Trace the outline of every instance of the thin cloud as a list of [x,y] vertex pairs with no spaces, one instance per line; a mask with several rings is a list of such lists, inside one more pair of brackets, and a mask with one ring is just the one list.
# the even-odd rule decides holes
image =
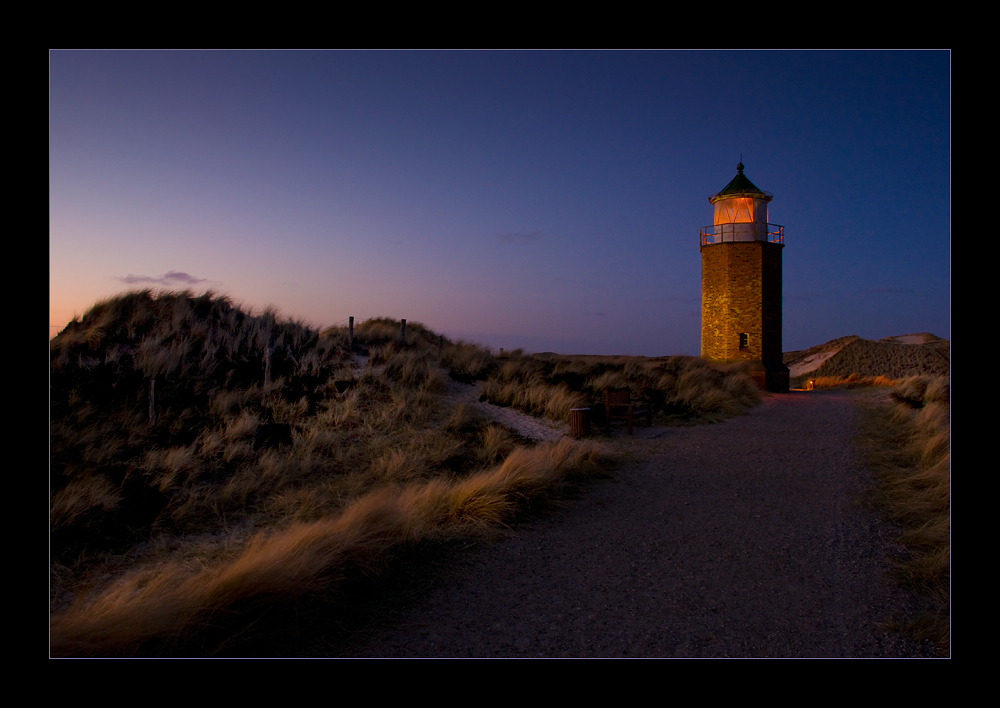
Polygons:
[[517,232],[498,233],[493,235],[496,238],[507,243],[533,241],[542,238],[542,232],[534,231],[529,233]]
[[650,299],[650,302],[655,305],[673,304],[684,305],[700,304],[700,299],[692,297],[672,296],[658,296]]
[[801,293],[784,295],[783,298],[786,301],[792,302],[796,301],[801,302],[811,302],[828,298],[828,294],[813,292],[805,292]]
[[157,277],[130,274],[126,276],[116,276],[117,279],[128,284],[154,284],[167,286],[188,285],[193,285],[199,283],[207,282],[207,279],[194,277],[187,273],[174,271],[170,271],[161,276]]
[[868,294],[912,294],[914,291],[908,288],[886,287],[871,289],[864,291]]

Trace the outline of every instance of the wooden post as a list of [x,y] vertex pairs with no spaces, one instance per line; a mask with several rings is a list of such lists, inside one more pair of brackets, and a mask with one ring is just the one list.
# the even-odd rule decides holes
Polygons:
[[353,337],[354,321],[354,317],[350,315],[349,320],[349,350],[353,352]]
[[150,425],[155,425],[156,420],[154,398],[155,375],[150,378],[149,389],[149,408],[148,412]]
[[443,346],[443,335],[439,335],[439,356],[440,358]]
[[406,333],[406,319],[401,319],[401,343],[405,345]]
[[570,410],[570,417],[571,433],[574,438],[580,438],[590,436],[590,408],[576,408]]

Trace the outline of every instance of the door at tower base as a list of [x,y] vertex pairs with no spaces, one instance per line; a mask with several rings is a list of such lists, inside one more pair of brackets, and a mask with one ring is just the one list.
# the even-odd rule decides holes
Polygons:
[[702,267],[702,314],[701,357],[722,362],[746,361],[750,374],[762,389],[777,392],[788,392],[789,370],[782,362],[781,330],[782,324],[782,244],[758,241],[705,244],[701,247]]
[[790,389],[790,378],[788,368],[782,364],[768,365],[758,361],[748,363],[748,374],[760,389],[776,393],[787,393]]

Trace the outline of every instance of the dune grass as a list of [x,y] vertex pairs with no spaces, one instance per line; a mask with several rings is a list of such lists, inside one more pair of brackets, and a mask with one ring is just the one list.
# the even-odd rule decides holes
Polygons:
[[321,334],[269,311],[253,314],[216,295],[141,291],[99,303],[51,341],[50,459],[51,653],[61,656],[212,654],[256,624],[262,612],[312,597],[337,598],[359,584],[378,585],[392,559],[418,546],[493,533],[560,490],[567,476],[593,469],[598,455],[593,444],[567,442],[524,449],[513,444],[510,434],[463,407],[446,406],[440,394],[449,373],[441,360],[453,361],[461,377],[493,365],[490,353],[443,340],[418,323],[407,323],[407,344],[398,342],[399,323],[380,319],[357,327],[356,347],[370,356],[360,369],[337,331]]
[[385,589],[401,564],[424,549],[494,534],[563,495],[568,481],[594,473],[602,464],[596,443],[567,441],[524,447],[523,440],[464,405],[449,404],[442,394],[448,379],[485,382],[490,397],[533,414],[565,419],[571,406],[597,403],[604,386],[628,384],[636,397],[653,402],[662,421],[702,422],[740,413],[758,401],[758,390],[738,367],[715,367],[689,356],[661,359],[496,355],[472,344],[451,341],[414,322],[407,322],[405,342],[400,341],[400,322],[382,317],[356,325],[353,352],[348,350],[346,327],[318,332],[269,310],[254,313],[214,294],[146,292],[131,292],[99,303],[50,341],[50,652],[57,656],[225,655],[251,639],[268,652],[263,617],[296,617],[305,603],[321,602],[322,612],[346,623],[360,604]]
[[759,402],[761,393],[742,366],[711,363],[696,357],[677,356],[660,358],[627,357],[567,356],[554,355],[526,356],[516,352],[502,359],[486,381],[484,393],[487,400],[498,405],[509,405],[535,416],[566,420],[572,407],[590,407],[594,412],[596,422],[600,422],[603,411],[603,390],[608,387],[630,387],[633,400],[651,408],[660,424],[679,423],[683,424],[712,422],[744,413]]
[[259,609],[274,601],[292,602],[308,594],[337,593],[338,580],[376,578],[393,556],[415,544],[487,534],[510,522],[524,506],[552,492],[568,471],[596,464],[596,446],[565,441],[529,449],[518,448],[498,467],[459,479],[436,478],[402,486],[382,486],[356,498],[339,512],[314,521],[294,522],[272,532],[257,532],[233,556],[193,565],[187,557],[136,570],[94,597],[81,599],[53,617],[51,629],[53,654],[74,656],[125,655],[181,651],[194,645],[213,653],[204,636],[228,626],[227,636],[244,630]]
[[900,542],[909,554],[899,565],[901,579],[917,588],[927,600],[929,608],[905,628],[918,637],[933,640],[942,655],[947,655],[950,647],[950,381],[948,377],[918,376],[905,378],[891,391],[892,403],[866,408],[862,417],[862,429],[869,460],[880,481],[877,503],[887,518],[901,525]]

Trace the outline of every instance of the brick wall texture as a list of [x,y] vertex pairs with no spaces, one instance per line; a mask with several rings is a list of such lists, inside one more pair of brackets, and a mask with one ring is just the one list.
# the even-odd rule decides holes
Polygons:
[[[783,370],[781,337],[782,323],[782,244],[755,241],[714,244],[701,246],[702,268],[702,318],[701,357],[721,361],[747,360],[760,362],[768,368],[775,364]],[[741,350],[741,334],[747,334],[746,347]]]

